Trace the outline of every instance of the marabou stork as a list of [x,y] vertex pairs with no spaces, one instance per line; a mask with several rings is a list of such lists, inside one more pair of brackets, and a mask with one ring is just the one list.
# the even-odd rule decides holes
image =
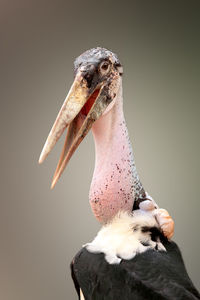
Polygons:
[[85,52],[75,60],[75,79],[47,139],[39,160],[40,163],[45,159],[67,126],[69,127],[64,146],[52,183],[53,188],[74,152],[91,128],[94,136],[96,153],[95,167],[89,195],[92,210],[97,220],[101,222],[103,226],[93,241],[85,245],[74,258],[71,264],[72,276],[79,298],[88,300],[157,299],[200,299],[200,295],[189,278],[178,246],[169,239],[173,236],[174,225],[173,221],[166,210],[158,208],[157,204],[145,191],[139,179],[136,169],[134,159],[123,112],[122,83],[123,68],[118,58],[114,53],[103,48],[95,48]]

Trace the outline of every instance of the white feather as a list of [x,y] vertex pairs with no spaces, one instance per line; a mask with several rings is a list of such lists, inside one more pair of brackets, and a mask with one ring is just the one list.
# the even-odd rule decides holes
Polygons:
[[[116,217],[110,223],[103,226],[96,236],[92,242],[85,245],[88,251],[94,253],[104,253],[106,261],[111,264],[119,264],[122,258],[128,260],[133,258],[136,254],[144,252],[149,249],[156,249],[166,251],[165,247],[162,244],[159,239],[156,243],[151,240],[151,236],[149,232],[142,232],[142,227],[155,227],[159,228],[159,226],[151,212],[146,212],[141,210],[137,210],[133,213],[123,212],[118,213]],[[148,246],[144,246],[143,243],[149,244]]]

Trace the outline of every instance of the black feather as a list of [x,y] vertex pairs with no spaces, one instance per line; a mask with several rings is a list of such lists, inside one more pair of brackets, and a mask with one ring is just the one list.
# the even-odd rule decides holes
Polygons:
[[85,300],[141,300],[145,299],[158,300],[164,299],[175,300],[200,299],[200,295],[194,286],[189,277],[185,268],[184,263],[179,248],[174,242],[170,242],[165,239],[161,240],[167,251],[161,251],[149,250],[144,253],[136,255],[132,260],[122,260],[120,264],[116,265],[112,265],[107,263],[102,253],[98,254],[90,253],[83,247],[75,257],[72,264],[72,275],[76,289],[79,294],[79,288],[81,288],[84,294]]

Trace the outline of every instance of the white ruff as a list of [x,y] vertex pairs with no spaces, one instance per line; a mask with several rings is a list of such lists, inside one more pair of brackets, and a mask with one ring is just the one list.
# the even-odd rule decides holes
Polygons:
[[[158,238],[156,242],[151,240],[151,235],[149,231],[145,232],[142,232],[142,227],[155,227],[159,228],[159,226],[151,212],[145,212],[141,210],[138,210],[131,214],[126,212],[121,212],[113,219],[111,223],[104,225],[98,233],[94,240],[92,242],[85,245],[86,249],[90,252],[95,253],[104,253],[106,261],[110,264],[119,264],[122,259],[129,260],[133,258],[137,253],[141,253],[151,249],[166,251],[165,247],[163,245]],[[148,246],[144,246],[145,243]]]

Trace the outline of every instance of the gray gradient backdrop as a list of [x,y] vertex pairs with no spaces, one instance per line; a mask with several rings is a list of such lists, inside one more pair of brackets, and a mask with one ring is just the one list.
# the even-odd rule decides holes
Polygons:
[[50,191],[50,184],[63,142],[63,138],[42,166],[37,165],[38,157],[51,126],[72,82],[73,76],[73,60],[81,53],[91,47],[102,46],[115,51],[119,56],[124,66],[124,110],[140,176],[144,185],[160,206],[168,209],[175,221],[176,229],[174,238],[180,246],[189,273],[196,287],[200,288],[199,275],[200,260],[199,211],[199,168],[199,126],[200,62],[199,58],[200,48],[199,34],[200,24],[200,1],[140,1],[109,1],[21,1],[1,0],[0,17],[1,41],[0,45],[1,73],[1,166],[0,251],[0,300],[30,300],[77,299],[70,276],[69,265],[72,258],[82,245],[93,238],[100,227],[92,215],[88,201],[88,193],[94,165],[94,147],[91,133],[83,142],[54,190]]

